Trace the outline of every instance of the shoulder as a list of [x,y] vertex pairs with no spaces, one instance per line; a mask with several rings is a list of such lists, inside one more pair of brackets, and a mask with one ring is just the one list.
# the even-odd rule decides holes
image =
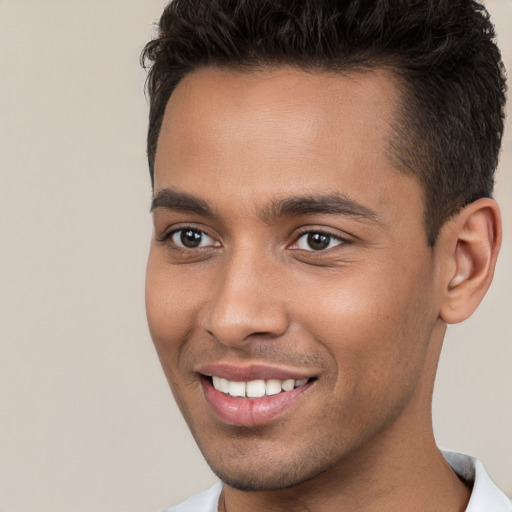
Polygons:
[[458,476],[472,488],[471,497],[466,512],[512,512],[512,502],[496,485],[488,475],[481,462],[474,458],[466,455],[452,452],[443,452],[444,457]]
[[199,493],[195,494],[184,501],[161,512],[217,512],[219,499],[222,489],[222,485],[220,481],[208,489]]

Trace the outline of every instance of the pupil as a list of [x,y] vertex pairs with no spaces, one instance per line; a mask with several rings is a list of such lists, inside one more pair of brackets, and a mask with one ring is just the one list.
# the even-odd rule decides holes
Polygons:
[[320,233],[310,233],[307,238],[307,242],[311,249],[316,250],[321,250],[327,248],[330,242],[330,236]]
[[189,229],[190,230],[183,230],[180,237],[182,243],[185,247],[190,248],[194,248],[199,246],[201,242],[202,234],[201,232]]

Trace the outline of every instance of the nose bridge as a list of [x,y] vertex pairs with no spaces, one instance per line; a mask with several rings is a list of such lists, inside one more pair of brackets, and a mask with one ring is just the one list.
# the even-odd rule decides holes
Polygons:
[[263,335],[269,337],[276,337],[285,332],[288,324],[285,308],[276,289],[276,283],[279,274],[276,264],[255,247],[246,247],[235,250],[225,259],[215,281],[215,286],[206,317],[206,329],[221,343],[234,346],[245,342],[254,334]]

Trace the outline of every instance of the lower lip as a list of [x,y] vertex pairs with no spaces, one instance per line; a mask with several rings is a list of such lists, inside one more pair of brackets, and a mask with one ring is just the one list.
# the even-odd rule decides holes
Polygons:
[[217,417],[225,423],[238,426],[244,426],[249,427],[263,425],[276,419],[287,412],[295,405],[299,402],[305,392],[310,388],[314,381],[311,381],[302,386],[298,387],[293,390],[259,398],[243,398],[230,396],[215,389],[209,380],[205,378],[201,378],[202,387],[206,399]]

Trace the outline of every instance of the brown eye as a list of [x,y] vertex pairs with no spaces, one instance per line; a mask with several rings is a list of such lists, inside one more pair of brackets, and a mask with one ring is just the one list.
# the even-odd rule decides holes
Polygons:
[[308,232],[303,234],[298,238],[297,243],[297,248],[302,250],[311,251],[319,251],[326,250],[341,244],[343,241],[339,238],[333,235],[327,233],[319,232]]
[[217,245],[213,238],[208,235],[204,232],[200,230],[192,228],[185,228],[176,231],[172,234],[171,239],[172,242],[179,247],[188,249],[192,249]]
[[307,243],[310,248],[314,250],[321,250],[325,249],[329,246],[330,240],[330,236],[324,234],[318,233],[312,233],[307,235]]

